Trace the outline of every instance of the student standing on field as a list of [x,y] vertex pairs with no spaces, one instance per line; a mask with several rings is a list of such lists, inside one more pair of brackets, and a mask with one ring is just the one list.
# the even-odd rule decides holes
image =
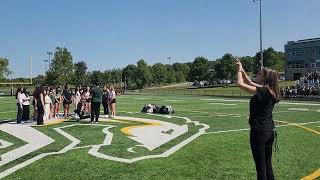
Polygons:
[[92,99],[90,92],[90,87],[88,86],[87,85],[84,89],[84,96],[86,100],[85,108],[86,112],[89,112],[87,113],[91,114],[91,97]]
[[274,178],[273,170],[272,165],[272,148],[276,132],[274,129],[275,127],[272,114],[273,109],[275,104],[280,101],[280,91],[278,85],[278,76],[276,71],[267,68],[263,68],[257,75],[256,79],[257,83],[252,82],[245,72],[239,59],[238,58],[236,63],[238,67],[237,77],[238,77],[237,83],[240,89],[245,91],[254,95],[250,101],[250,114],[249,123],[251,128],[250,133],[250,142],[252,153],[256,167],[257,179],[260,180],[273,180]]
[[111,110],[111,118],[114,118],[116,115],[116,93],[113,86],[110,86],[109,102],[109,106]]
[[30,97],[28,91],[27,93],[27,88],[24,88],[21,95],[22,97],[23,113],[22,117],[22,121],[27,121],[29,120],[30,112]]
[[63,94],[63,97],[64,101],[63,99],[64,113],[64,117],[66,118],[70,117],[69,110],[70,112],[70,105],[72,102],[72,93],[68,86],[68,84],[66,84],[65,87]]
[[50,119],[53,118],[55,118],[55,99],[56,93],[54,88],[52,87],[51,87],[49,92],[49,96],[51,100],[50,113]]
[[103,93],[101,89],[98,85],[97,83],[96,86],[91,89],[91,93],[92,97],[91,102],[91,121],[89,122],[93,122],[95,118],[95,122],[98,123],[99,119],[100,111],[100,107],[102,100],[102,93]]
[[103,104],[104,114],[104,115],[107,119],[109,115],[109,94],[110,92],[107,86],[105,85],[103,89],[102,104]]
[[35,107],[37,111],[37,125],[43,125],[44,109],[44,88],[42,87],[40,87],[36,89],[35,94]]
[[75,91],[74,97],[74,101],[75,109],[77,109],[77,106],[81,99],[80,87],[78,86],[76,86]]
[[58,118],[59,116],[60,106],[62,102],[62,96],[60,87],[58,86],[56,89],[55,104],[55,118]]
[[16,101],[17,109],[17,124],[20,124],[22,119],[23,112],[23,108],[22,93],[21,87],[18,87],[16,91],[16,97],[17,103]]
[[46,121],[48,121],[50,118],[51,110],[50,112],[51,108],[52,102],[49,95],[49,90],[46,89],[44,92],[44,105],[45,103],[44,110],[44,116],[43,120]]

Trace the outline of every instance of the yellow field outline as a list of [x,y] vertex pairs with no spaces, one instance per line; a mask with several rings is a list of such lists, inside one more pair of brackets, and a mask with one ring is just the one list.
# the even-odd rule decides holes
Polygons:
[[128,124],[132,123],[127,121],[115,119],[109,119],[107,120],[101,120],[99,121],[106,122],[112,122],[124,124]]
[[[132,121],[139,122],[146,123],[146,125],[143,125],[129,126],[121,129],[121,132],[130,136],[133,136],[131,132],[130,132],[132,129],[139,128],[154,126],[161,126],[161,124],[159,123],[148,122],[143,120],[134,120]],[[129,120],[131,121],[133,120]]]
[[55,119],[57,120],[52,120],[44,122],[44,124],[42,125],[33,125],[33,127],[41,127],[53,125],[62,123],[66,121],[68,119]]
[[[285,121],[273,120],[276,122],[282,123],[298,127],[311,132],[316,134],[320,136],[320,132],[310,128],[308,128],[304,126],[298,125],[300,124],[290,123]],[[303,178],[300,179],[303,180],[314,180],[320,177],[320,169],[317,170],[313,173],[312,174],[307,176]]]

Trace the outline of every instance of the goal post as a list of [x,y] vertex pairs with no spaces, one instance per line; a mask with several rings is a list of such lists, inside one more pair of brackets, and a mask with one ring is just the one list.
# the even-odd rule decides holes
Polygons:
[[[29,71],[30,71],[29,73],[30,77],[29,82],[0,82],[0,87],[2,86],[3,87],[5,86],[10,87],[10,95],[13,96],[14,94],[14,88],[15,86],[24,85],[31,85],[33,84],[33,80],[32,75],[33,74],[32,69],[33,69],[32,66],[33,66],[32,63],[32,57],[30,57],[29,62]],[[2,88],[0,88],[0,97],[2,95],[9,95],[7,94],[9,93],[4,91],[3,93],[1,89],[4,89]],[[8,89],[6,90],[8,91]]]

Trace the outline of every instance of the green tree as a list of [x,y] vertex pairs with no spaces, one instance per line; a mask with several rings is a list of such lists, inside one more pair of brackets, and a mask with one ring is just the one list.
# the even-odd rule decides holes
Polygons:
[[136,84],[136,76],[138,69],[135,65],[132,64],[127,66],[123,69],[123,82],[127,82],[126,83],[128,89],[133,89],[137,87]]
[[181,71],[177,71],[175,74],[175,78],[177,83],[180,83],[186,81],[184,73]]
[[141,89],[145,87],[147,85],[151,83],[150,81],[151,79],[151,75],[152,77],[150,70],[149,72],[149,68],[146,62],[142,59],[137,62],[137,72],[136,77],[137,75],[136,83],[138,88]]
[[62,85],[66,83],[70,83],[72,79],[73,75],[73,58],[71,54],[71,52],[69,52],[67,48],[65,48],[57,47],[55,53],[54,52],[54,57],[52,61],[51,67],[47,73],[46,76],[46,83],[49,85]]
[[152,68],[153,83],[158,84],[162,84],[166,82],[166,72],[167,74],[166,66],[161,63],[157,63],[153,65]]
[[82,61],[81,61],[76,63],[75,62],[74,67],[73,84],[78,85],[85,85],[87,82],[87,68],[88,70],[86,62]]
[[215,66],[216,77],[220,79],[235,79],[236,71],[236,67],[235,63],[234,58],[231,54],[227,53],[220,59],[216,61],[218,61],[216,65]]
[[176,77],[175,72],[172,66],[171,65],[167,65],[166,68],[166,83],[171,84],[175,83],[176,81]]
[[[263,51],[263,57],[264,61],[263,62],[265,67],[267,67],[275,70],[279,72],[284,72],[285,66],[285,54],[282,52],[275,51],[272,47],[269,48]],[[255,54],[254,72],[255,74],[260,71],[260,66],[261,68],[260,61],[260,52],[259,52]]]
[[1,58],[0,56],[0,80],[6,79],[4,78],[12,73],[9,69],[9,60],[5,58]]
[[103,80],[103,73],[100,71],[94,70],[96,71],[92,71],[89,77],[90,79],[91,86],[92,85],[98,84],[101,85]]
[[243,67],[246,72],[253,72],[254,65],[255,59],[254,57],[248,56],[244,56],[246,57],[241,57],[240,60],[242,63]]
[[206,58],[202,57],[197,57],[192,64],[190,69],[189,76],[189,80],[192,81],[199,81],[204,80],[205,76],[207,73],[209,69],[209,67],[208,60]]
[[[184,81],[188,79],[188,77],[190,70],[190,66],[189,68],[188,64],[184,63],[174,63],[173,66],[173,68],[175,72],[179,72],[179,71],[183,73],[183,80],[184,78],[183,82]],[[181,77],[178,79],[182,80],[182,77]],[[179,81],[181,82],[183,81]]]

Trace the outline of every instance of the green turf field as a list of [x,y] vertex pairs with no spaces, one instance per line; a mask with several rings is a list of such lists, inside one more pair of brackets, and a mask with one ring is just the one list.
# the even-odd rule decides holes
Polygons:
[[[169,122],[179,125],[187,124],[183,117],[209,126],[202,135],[194,139],[168,157],[140,160],[130,164],[98,158],[88,154],[91,146],[102,143],[105,137],[102,131],[104,125],[115,126],[112,130],[113,136],[112,144],[99,149],[100,153],[112,156],[130,159],[161,154],[192,137],[199,132],[204,125],[188,124],[188,132],[161,146],[151,151],[144,148],[137,148],[136,153],[129,153],[126,149],[138,143],[130,139],[121,130],[129,125],[113,121],[100,123],[101,126],[88,126],[88,123],[71,121],[44,127],[36,127],[36,129],[51,137],[55,142],[26,156],[0,167],[0,173],[36,156],[45,153],[57,152],[69,145],[71,141],[53,129],[71,125],[63,130],[82,142],[74,149],[62,154],[52,155],[47,156],[11,174],[3,179],[145,179],[255,179],[255,170],[249,144],[248,117],[248,99],[230,99],[211,97],[180,95],[129,95],[118,97],[117,109],[120,116],[137,117],[159,120],[165,122]],[[283,101],[274,108],[274,120],[283,121],[277,129],[279,136],[279,151],[273,159],[274,171],[277,179],[293,180],[305,177],[317,171],[320,167],[320,102],[303,102]],[[176,113],[172,116],[156,116],[139,113],[143,105],[150,103],[162,105],[172,105]],[[14,98],[4,97],[0,99],[0,120],[14,119],[16,108]],[[4,149],[0,149],[0,153],[4,153],[25,144],[18,139],[0,131],[0,138],[13,143],[15,145]],[[142,122],[130,123],[130,126],[141,126]]]

